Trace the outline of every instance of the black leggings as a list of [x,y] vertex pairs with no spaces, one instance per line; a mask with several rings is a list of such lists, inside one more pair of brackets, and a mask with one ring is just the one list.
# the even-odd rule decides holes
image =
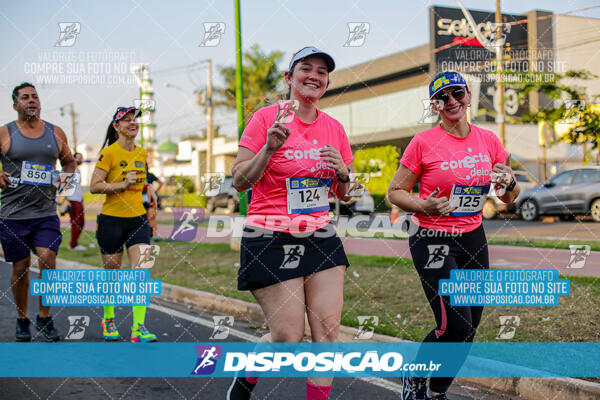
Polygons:
[[[413,261],[421,280],[425,294],[434,313],[437,326],[425,338],[423,342],[472,342],[481,319],[483,307],[479,306],[464,306],[456,307],[450,306],[450,297],[438,295],[438,283],[440,279],[449,279],[451,269],[489,269],[489,259],[487,242],[483,228],[480,226],[474,230],[460,235],[431,230],[419,227],[418,231],[409,238],[410,249]],[[430,378],[430,389],[436,392],[445,393],[455,378],[451,377],[446,378]],[[463,363],[466,358],[467,354],[456,354],[454,360],[461,358],[459,365]]]

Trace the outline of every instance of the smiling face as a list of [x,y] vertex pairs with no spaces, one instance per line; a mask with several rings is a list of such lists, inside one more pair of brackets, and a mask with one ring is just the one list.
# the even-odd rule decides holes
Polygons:
[[[443,102],[443,106],[439,105],[434,106],[437,111],[439,111],[440,115],[444,121],[450,122],[454,122],[458,121],[464,117],[471,100],[471,94],[465,87],[457,86],[452,86],[444,89],[433,98],[438,99],[444,96],[447,100]],[[461,90],[464,94],[461,99]],[[440,94],[445,93],[445,96]]]
[[17,97],[17,101],[13,104],[13,108],[17,111],[21,119],[34,119],[39,118],[41,109],[41,107],[37,92],[33,87],[24,87],[18,91]]
[[134,112],[129,112],[117,122],[113,122],[113,125],[118,134],[124,136],[129,139],[135,138],[139,130],[139,124],[135,118]]
[[321,57],[315,56],[310,56],[298,61],[294,66],[293,73],[285,72],[286,83],[291,87],[291,98],[302,99],[314,102],[321,98],[325,92],[329,84],[328,77],[329,75],[325,61]]

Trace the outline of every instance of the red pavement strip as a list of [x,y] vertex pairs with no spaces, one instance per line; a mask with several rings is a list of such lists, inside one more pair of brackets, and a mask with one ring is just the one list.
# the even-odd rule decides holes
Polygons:
[[[600,252],[591,252],[586,258],[585,265],[581,268],[566,268],[571,258],[571,252],[567,249],[535,248],[524,247],[491,245],[489,248],[491,267],[502,269],[514,268],[527,269],[558,269],[561,275],[600,277]],[[373,256],[400,257],[411,258],[407,240],[360,238],[341,237],[346,253],[351,254]],[[216,243],[230,243],[229,236],[213,237],[207,237],[207,228],[200,227],[193,242]],[[158,224],[159,237],[168,238],[172,231],[172,226]],[[96,231],[96,220],[85,220],[85,230]],[[66,228],[70,227],[69,220],[61,219],[61,226]]]

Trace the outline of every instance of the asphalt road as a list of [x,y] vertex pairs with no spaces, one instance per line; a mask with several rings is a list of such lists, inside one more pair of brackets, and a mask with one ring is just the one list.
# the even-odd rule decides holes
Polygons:
[[[223,399],[232,379],[200,378],[20,378],[0,378],[0,399],[129,399]],[[163,342],[208,342],[212,331],[212,313],[193,313],[185,308],[156,301],[148,310],[145,324]],[[399,399],[400,379],[383,379],[372,382],[362,379],[335,379],[330,399]],[[90,324],[81,340],[89,342],[102,342],[100,322],[102,315],[102,307],[56,307],[51,310],[56,325],[63,337],[68,331],[68,316],[90,316]],[[11,266],[4,262],[0,263],[0,342],[10,342],[14,341],[14,334],[16,313],[9,285]],[[298,378],[293,379],[265,378],[256,387],[253,399],[279,399],[283,400],[304,399],[305,380]],[[510,398],[474,388],[454,384],[449,397],[454,400],[480,399],[493,400],[502,400]],[[229,336],[225,341],[238,341],[251,340],[263,334],[262,329],[242,320],[236,320]],[[117,327],[123,336],[127,336],[131,321],[131,307],[116,308]],[[29,297],[30,318],[34,319],[38,308],[37,298]],[[56,363],[61,363],[61,354],[56,355]],[[37,273],[31,272],[32,277],[37,277]],[[32,335],[38,333],[32,327]],[[33,366],[36,360],[30,360]],[[40,340],[34,336],[34,341]]]

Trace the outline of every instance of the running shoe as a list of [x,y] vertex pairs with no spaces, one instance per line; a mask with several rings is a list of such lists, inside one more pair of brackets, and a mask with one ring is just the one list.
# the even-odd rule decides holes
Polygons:
[[101,324],[103,332],[103,339],[106,341],[115,341],[120,339],[120,336],[114,322],[114,318],[108,318],[102,320]]
[[425,400],[427,393],[426,379],[424,378],[408,377],[410,376],[402,375],[402,387],[401,400]]
[[235,376],[228,390],[226,400],[248,400],[251,398],[251,394],[253,390],[257,383],[251,383],[247,381],[245,377],[240,378],[240,377]]
[[59,332],[54,328],[52,317],[50,316],[42,318],[38,315],[36,319],[36,323],[35,326],[40,333],[46,342],[54,342],[60,340]]
[[146,327],[142,324],[138,324],[137,327],[132,327],[131,342],[153,342],[157,341],[157,336],[149,332]]
[[27,318],[17,318],[16,329],[16,333],[15,340],[18,342],[27,342],[31,341],[31,336],[30,327],[31,321]]
[[431,397],[432,396],[427,395],[426,400],[448,400],[448,398],[445,393],[442,393],[435,395]]
[[70,247],[69,245],[69,250],[77,252],[81,251],[85,251],[87,248],[85,246],[81,245],[78,245],[74,247]]

